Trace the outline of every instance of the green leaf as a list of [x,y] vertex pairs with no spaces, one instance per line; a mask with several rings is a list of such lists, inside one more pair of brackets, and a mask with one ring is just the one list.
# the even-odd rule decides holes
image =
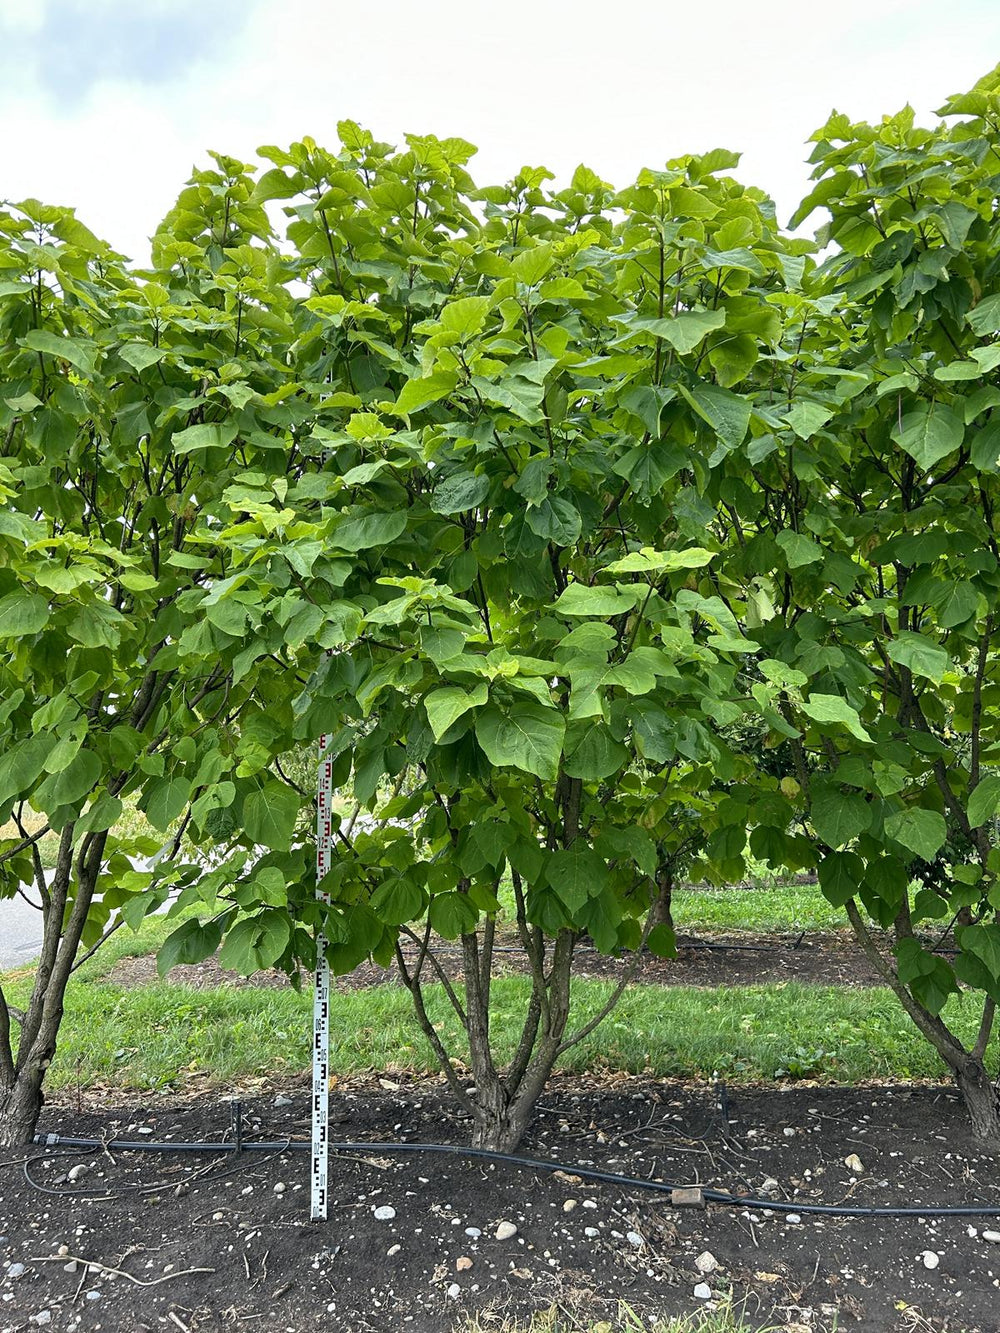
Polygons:
[[893,430],[893,437],[924,471],[929,471],[939,461],[960,447],[964,438],[964,426],[960,418],[944,405],[935,402],[924,405],[904,416],[900,425]]
[[619,321],[627,324],[626,334],[643,331],[648,331],[658,338],[662,338],[681,355],[686,355],[693,351],[709,333],[725,325],[725,310],[687,312],[671,318],[642,317]]
[[564,770],[567,776],[590,781],[599,781],[619,772],[630,760],[630,750],[614,739],[605,725],[587,725],[582,739],[564,759]]
[[490,481],[487,476],[464,472],[451,475],[439,482],[435,488],[431,503],[432,508],[437,514],[447,515],[464,512],[478,508],[485,500],[490,490]]
[[699,416],[711,427],[721,442],[730,449],[735,449],[744,441],[749,424],[751,408],[749,400],[741,397],[725,389],[705,384],[692,388],[678,385],[679,390]]
[[925,677],[939,684],[951,664],[947,651],[923,635],[904,631],[886,644],[886,653],[891,660],[907,668],[915,675]]
[[1000,776],[990,775],[980,779],[969,797],[967,810],[969,823],[972,828],[980,827],[995,816],[1000,808]]
[[962,950],[970,953],[981,961],[994,981],[1000,980],[1000,925],[994,922],[972,924],[956,931],[956,937]]
[[235,439],[239,429],[234,421],[221,423],[204,423],[188,427],[175,433],[171,440],[171,445],[175,453],[186,454],[202,449],[228,447]]
[[637,596],[645,595],[646,589],[642,586],[624,590],[601,586],[591,586],[576,582],[569,584],[554,603],[554,609],[562,615],[569,617],[581,617],[594,616],[604,618],[622,614],[635,608]]
[[428,914],[431,927],[439,935],[447,939],[454,939],[475,930],[479,915],[478,910],[466,894],[453,890],[431,896]]
[[953,628],[966,622],[976,613],[979,605],[979,595],[974,585],[969,580],[949,581],[943,583],[935,593],[931,603],[935,610],[940,628]]
[[409,380],[403,387],[394,406],[390,410],[400,416],[406,416],[416,412],[448,396],[455,388],[458,383],[458,373],[447,371],[437,371],[423,378]]
[[439,317],[441,327],[449,332],[457,335],[460,339],[465,340],[480,332],[484,326],[491,302],[488,297],[472,296],[451,301],[442,310]]
[[861,857],[851,852],[833,852],[824,857],[819,863],[818,874],[821,889],[824,895],[833,906],[842,907],[851,899],[855,897],[864,881],[865,871],[865,864]]
[[784,553],[789,569],[795,569],[823,560],[823,550],[813,539],[790,529],[786,529],[778,533],[775,540]]
[[471,709],[479,707],[487,702],[488,688],[485,682],[468,691],[458,687],[446,687],[433,691],[425,697],[424,704],[434,737],[435,741],[440,742],[442,737],[458,719]]
[[812,800],[809,813],[812,825],[818,837],[832,849],[840,849],[869,828],[872,820],[872,809],[859,793],[844,794],[833,784],[814,784]]
[[871,742],[872,738],[863,726],[857,711],[839,696],[817,693],[811,693],[808,699],[802,701],[799,706],[804,713],[815,721],[822,723],[836,723],[844,725],[852,735],[863,741]]
[[203,924],[194,918],[185,921],[164,941],[157,953],[157,972],[162,979],[175,965],[193,965],[201,962],[215,953],[221,942],[224,925],[222,920],[210,921]]
[[661,923],[651,930],[647,939],[647,945],[651,953],[658,957],[665,958],[673,958],[677,956],[675,931],[665,923]]
[[370,904],[372,910],[388,925],[398,926],[416,920],[422,915],[425,904],[425,897],[419,887],[404,877],[395,877],[383,882],[371,897]]
[[94,346],[76,338],[61,335],[49,330],[41,329],[32,329],[21,340],[21,345],[32,350],[47,354],[67,362],[87,376],[94,373]]
[[55,734],[39,734],[30,736],[12,746],[5,747],[0,757],[0,806],[15,797],[25,798],[43,771],[48,756],[56,742]]
[[917,807],[901,811],[888,817],[885,822],[886,834],[925,861],[932,862],[947,839],[947,829],[944,817],[938,812]]
[[355,552],[393,543],[404,531],[408,522],[405,510],[386,511],[339,517],[332,526],[329,536],[330,546],[346,552]]
[[46,599],[40,595],[21,592],[13,592],[0,599],[0,637],[15,638],[39,633],[49,621],[49,605]]
[[101,774],[101,764],[97,754],[87,749],[81,749],[67,767],[47,778],[38,788],[33,798],[38,805],[49,814],[61,806],[69,806],[78,803],[91,791]]
[[145,343],[136,342],[123,345],[119,350],[118,354],[135,370],[139,373],[162,360],[167,354],[167,349],[163,347],[155,347]]
[[146,792],[143,802],[143,809],[150,823],[159,831],[164,832],[183,813],[191,793],[191,783],[184,778],[173,777],[154,782]]
[[244,802],[243,813],[245,831],[251,842],[279,851],[288,851],[301,805],[301,799],[298,793],[286,784],[276,779],[267,779],[261,789],[249,793]]
[[582,532],[582,520],[579,511],[565,498],[555,495],[549,495],[539,506],[528,509],[526,516],[527,525],[536,535],[559,546],[571,546],[576,542]]
[[273,967],[288,947],[291,933],[291,922],[287,913],[277,909],[268,909],[258,914],[237,922],[228,933],[219,954],[219,962],[222,967],[247,975]]
[[579,912],[588,898],[598,896],[610,882],[608,867],[602,858],[579,838],[569,849],[557,850],[550,855],[546,863],[546,878],[571,915]]
[[604,572],[615,574],[635,572],[641,573],[700,568],[709,564],[715,557],[717,553],[698,547],[691,547],[683,550],[665,551],[657,551],[644,546],[640,551],[632,553],[615,561],[604,567]]
[[534,703],[516,702],[505,712],[495,705],[490,705],[477,715],[475,730],[477,739],[490,762],[500,767],[509,767],[533,774],[547,781],[554,781],[558,773],[565,727],[563,717],[556,710]]
[[992,295],[984,298],[970,311],[965,316],[967,322],[978,337],[1000,332],[1000,295]]

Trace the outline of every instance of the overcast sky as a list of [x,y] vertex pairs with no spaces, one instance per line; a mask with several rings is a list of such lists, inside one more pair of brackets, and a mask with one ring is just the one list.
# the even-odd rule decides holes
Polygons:
[[739,177],[771,191],[785,220],[807,188],[806,140],[834,106],[857,120],[893,112],[909,101],[926,120],[948,94],[965,89],[1000,60],[999,0],[839,0],[835,5],[801,0],[523,0],[372,0],[57,0],[0,0],[0,198],[32,197],[75,206],[84,221],[118,248],[141,260],[149,256],[146,239],[208,147],[250,160],[259,143],[286,144],[306,134],[334,147],[337,120],[351,117],[392,143],[408,132],[463,136],[481,149],[470,168],[481,183],[507,180],[523,163],[547,165],[563,181],[581,160],[617,185],[672,156],[722,145],[743,152]]

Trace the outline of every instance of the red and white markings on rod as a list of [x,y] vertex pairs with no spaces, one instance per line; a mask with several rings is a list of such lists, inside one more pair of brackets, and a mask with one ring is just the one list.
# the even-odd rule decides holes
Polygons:
[[[312,1090],[311,1221],[327,1220],[328,1205],[329,1117],[329,1031],[330,969],[326,954],[326,937],[320,932],[317,936],[313,1023]],[[317,899],[327,904],[331,898],[319,888],[331,868],[332,824],[332,779],[333,759],[323,758],[329,739],[328,734],[319,737],[316,845]]]

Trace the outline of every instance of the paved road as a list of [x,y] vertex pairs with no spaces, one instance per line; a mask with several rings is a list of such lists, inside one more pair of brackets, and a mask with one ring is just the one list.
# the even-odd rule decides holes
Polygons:
[[40,950],[42,931],[41,912],[19,898],[0,900],[0,970],[22,966],[32,961]]

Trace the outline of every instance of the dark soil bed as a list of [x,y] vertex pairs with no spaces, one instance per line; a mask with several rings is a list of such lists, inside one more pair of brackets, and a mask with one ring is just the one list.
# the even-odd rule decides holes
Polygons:
[[[675,960],[644,955],[635,979],[638,984],[714,986],[764,984],[793,980],[814,984],[855,986],[880,984],[880,979],[848,936],[824,931],[800,935],[718,935],[705,933],[694,939],[681,934]],[[281,986],[288,983],[283,973],[263,972],[246,979],[220,968],[214,958],[200,964],[174,966],[167,975],[169,982],[203,988],[225,985]],[[581,945],[574,976],[617,980],[629,959],[605,955]],[[153,956],[120,958],[109,974],[108,981],[123,986],[155,984],[158,979]],[[400,984],[396,968],[384,969],[368,962],[335,982],[340,990],[353,990],[379,984]],[[507,946],[496,954],[496,971],[515,973],[528,971],[527,961],[519,948]],[[443,970],[454,977],[460,970],[460,953],[457,949],[438,951]]]
[[[208,1329],[446,1331],[475,1311],[483,1321],[559,1306],[571,1328],[614,1316],[622,1299],[644,1319],[706,1307],[731,1294],[754,1328],[996,1332],[1000,1247],[983,1235],[1000,1224],[989,1219],[789,1218],[768,1209],[674,1209],[663,1195],[457,1157],[423,1154],[401,1157],[360,1149],[333,1161],[330,1221],[315,1226],[308,1221],[308,1153],[206,1157],[96,1152],[64,1155],[35,1149],[28,1183],[16,1159],[0,1165],[0,1333],[44,1328],[207,1333]],[[1000,1203],[995,1162],[967,1151],[962,1110],[949,1090],[935,1087],[740,1091],[727,1099],[712,1090],[620,1077],[600,1083],[563,1077],[553,1082],[522,1151],[571,1164],[596,1164],[624,1174],[766,1194],[777,1200],[878,1205]],[[467,1131],[436,1079],[340,1086],[332,1101],[335,1139],[462,1142]],[[230,1124],[228,1105],[207,1099],[187,1104],[118,1111],[49,1106],[42,1128],[79,1136],[218,1140]],[[308,1091],[246,1098],[246,1133],[259,1139],[308,1137]],[[497,1239],[500,1222],[516,1225],[516,1235]],[[694,1295],[707,1282],[710,1300]]]

